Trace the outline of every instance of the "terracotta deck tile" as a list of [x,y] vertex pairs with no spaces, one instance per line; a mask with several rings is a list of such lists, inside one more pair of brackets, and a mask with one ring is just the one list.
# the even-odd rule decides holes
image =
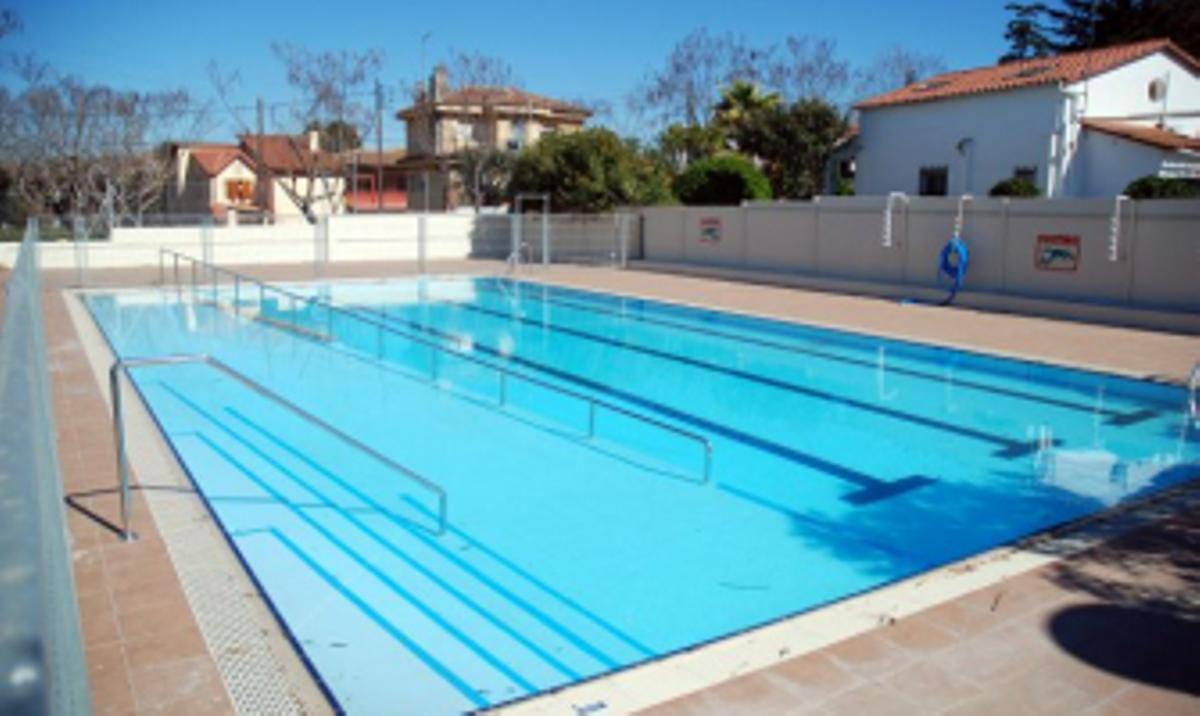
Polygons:
[[786,661],[771,669],[772,674],[786,683],[789,690],[800,703],[820,702],[845,689],[861,684],[865,681],[864,677],[856,674],[831,657],[828,653],[821,651]]
[[738,714],[750,714],[777,713],[795,705],[797,701],[795,696],[779,687],[768,675],[759,673],[737,678],[714,687],[707,692],[706,700],[710,707],[717,709],[719,713]]
[[131,713],[135,706],[123,648],[120,644],[112,644],[86,650],[86,657],[88,664],[89,684],[92,691],[94,710],[98,713],[120,714]]
[[825,650],[826,654],[850,673],[868,679],[878,679],[889,673],[896,671],[910,664],[913,658],[908,651],[898,648],[876,631],[834,645]]
[[889,690],[901,695],[927,713],[934,712],[978,696],[986,689],[955,675],[953,669],[924,659],[881,678],[878,683]]
[[822,704],[822,708],[833,714],[844,714],[858,716],[869,714],[887,714],[893,716],[916,716],[928,713],[916,704],[910,701],[903,695],[888,687],[872,681],[868,681],[838,694],[828,701]]
[[[207,648],[197,628],[191,624],[186,624],[169,632],[169,638],[155,634],[125,641],[125,650],[127,662],[132,672],[153,668],[178,661],[202,658],[207,655]],[[129,621],[130,615],[124,614],[124,621]]]
[[210,657],[205,656],[169,662],[150,667],[130,671],[130,677],[138,712],[155,709],[168,709],[177,703],[192,703],[199,700],[212,705],[216,709],[231,710],[219,677]]
[[114,603],[107,590],[89,595],[80,595],[79,600],[80,611],[89,615],[88,619],[83,621],[82,626],[85,649],[92,649],[119,644],[123,641],[122,635],[118,624]]

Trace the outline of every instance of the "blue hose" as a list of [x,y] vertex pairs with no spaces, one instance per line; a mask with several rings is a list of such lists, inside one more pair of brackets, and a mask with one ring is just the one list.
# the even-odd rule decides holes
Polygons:
[[939,263],[938,281],[941,285],[943,275],[949,278],[951,282],[949,293],[938,305],[948,305],[952,303],[961,287],[969,264],[969,250],[967,245],[956,233],[944,246],[940,252]]

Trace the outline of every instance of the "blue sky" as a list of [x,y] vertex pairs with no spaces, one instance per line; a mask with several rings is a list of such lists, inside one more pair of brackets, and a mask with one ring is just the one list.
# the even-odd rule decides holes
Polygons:
[[[58,70],[123,88],[158,89],[181,87],[204,99],[214,95],[205,67],[213,60],[242,77],[239,103],[252,104],[257,95],[272,103],[292,98],[281,65],[269,49],[273,41],[291,42],[316,50],[380,48],[387,54],[382,80],[397,90],[393,110],[401,103],[399,87],[413,83],[420,73],[422,34],[432,33],[424,48],[427,66],[459,49],[504,57],[529,90],[555,96],[609,100],[619,110],[613,124],[624,133],[638,130],[621,109],[624,98],[652,68],[660,65],[674,43],[694,28],[735,32],[760,45],[779,41],[788,34],[821,36],[837,41],[839,53],[854,65],[866,65],[877,52],[896,45],[942,56],[951,69],[993,63],[1003,51],[1004,0],[873,2],[834,0],[819,2],[740,0],[565,2],[410,2],[404,0],[312,3],[259,0],[188,2],[178,0],[22,0],[6,3],[22,16],[24,31],[3,41],[8,51],[34,51]],[[388,145],[403,143],[403,125],[389,120],[384,133]],[[232,128],[219,109],[208,132],[215,139]]]

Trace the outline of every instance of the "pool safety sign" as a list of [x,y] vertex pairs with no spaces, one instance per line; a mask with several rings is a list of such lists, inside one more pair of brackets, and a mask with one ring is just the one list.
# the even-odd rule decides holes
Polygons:
[[719,217],[707,216],[709,217],[701,217],[699,221],[699,231],[700,241],[703,243],[715,244],[721,242],[722,232],[722,219]]
[[1067,272],[1074,272],[1079,268],[1081,245],[1080,237],[1076,235],[1039,235],[1036,242],[1034,260],[1035,268],[1042,271]]

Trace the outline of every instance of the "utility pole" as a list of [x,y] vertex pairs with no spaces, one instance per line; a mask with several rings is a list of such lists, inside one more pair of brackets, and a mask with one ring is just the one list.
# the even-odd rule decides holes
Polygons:
[[382,213],[384,206],[383,191],[383,90],[380,81],[376,78],[375,85],[376,134],[376,179],[377,211]]
[[255,164],[257,203],[261,212],[267,212],[268,196],[268,188],[265,180],[265,170],[263,154],[263,140],[265,119],[264,115],[265,111],[263,101],[260,96],[256,102],[256,119]]

